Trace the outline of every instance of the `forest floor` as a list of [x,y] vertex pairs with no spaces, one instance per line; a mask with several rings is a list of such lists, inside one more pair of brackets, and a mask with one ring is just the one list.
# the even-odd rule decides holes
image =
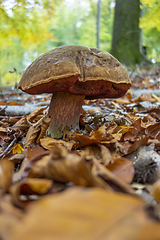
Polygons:
[[[47,112],[51,97],[50,95],[31,96],[13,88],[3,88],[0,92],[0,200],[0,240],[35,240],[46,239],[66,240],[115,239],[121,240],[128,239],[139,240],[150,239],[155,240],[160,238],[159,224],[160,216],[160,127],[160,67],[151,70],[137,69],[129,74],[132,81],[132,87],[123,98],[115,99],[85,100],[79,122],[80,128],[77,132],[65,131],[62,139],[58,140],[45,136],[50,120],[44,116]],[[40,119],[44,119],[38,125],[36,124]]]

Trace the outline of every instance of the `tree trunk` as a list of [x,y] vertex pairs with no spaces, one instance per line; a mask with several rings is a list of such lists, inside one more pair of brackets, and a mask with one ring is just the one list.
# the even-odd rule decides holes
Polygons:
[[98,0],[97,5],[97,48],[100,48],[100,23],[101,9],[101,0]]
[[123,64],[128,65],[126,66],[131,66],[137,63],[141,63],[144,59],[145,60],[143,56],[140,51],[140,30],[139,26],[140,10],[140,0],[116,0],[116,3],[114,21],[113,33],[112,46],[111,53]]

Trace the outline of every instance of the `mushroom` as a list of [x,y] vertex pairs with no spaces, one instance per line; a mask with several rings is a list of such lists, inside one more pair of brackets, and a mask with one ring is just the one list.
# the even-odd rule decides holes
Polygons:
[[48,116],[52,118],[49,128],[47,130],[48,135],[54,138],[61,138],[63,134],[64,129],[75,129],[79,124],[79,117],[84,99],[111,98],[117,98],[123,96],[130,87],[131,83],[126,71],[118,60],[108,53],[104,51],[95,48],[82,46],[69,45],[58,47],[43,54],[34,61],[25,71],[19,83],[18,88],[29,94],[53,93],[48,112]]

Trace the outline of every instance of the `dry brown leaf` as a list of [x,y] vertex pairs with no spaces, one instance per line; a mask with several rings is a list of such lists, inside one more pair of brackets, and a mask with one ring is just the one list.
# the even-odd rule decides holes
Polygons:
[[27,117],[27,120],[31,122],[32,122],[34,118],[41,114],[42,114],[42,113],[45,109],[46,108],[39,107],[37,108],[30,113]]
[[130,104],[130,100],[128,99],[119,98],[115,100],[117,101],[115,102],[125,104]]
[[95,144],[98,142],[94,139],[90,139],[92,138],[86,136],[82,134],[76,133],[72,133],[71,139],[75,141],[77,143],[74,143],[73,147],[74,149],[84,146],[93,145],[91,144]]
[[66,142],[62,140],[58,140],[48,137],[44,137],[46,138],[41,138],[40,141],[40,143],[45,149],[52,150],[53,146],[58,143],[66,147],[67,147],[68,150],[71,150],[73,146],[73,143],[69,142]]
[[25,157],[25,155],[21,153],[17,153],[19,154],[14,154],[13,156],[8,159],[8,160],[13,162],[15,164],[20,163]]
[[91,107],[93,108],[89,108],[87,112],[91,115],[93,115],[97,113],[101,113],[101,109],[97,107]]
[[134,142],[138,136],[140,132],[141,134],[144,133],[145,127],[145,123],[144,125],[143,121],[139,118],[135,120],[130,127],[128,126],[120,126],[118,129],[121,127],[123,129],[121,130],[123,134],[120,140],[120,142],[121,142],[125,141],[123,142],[129,141]]
[[150,109],[148,112],[152,115],[152,113],[155,113],[157,118],[160,120],[160,109],[158,108],[152,108],[154,109]]
[[86,146],[83,151],[79,152],[80,155],[85,154],[87,156],[94,156],[98,161],[102,163],[106,166],[111,162],[113,161],[111,154],[108,148],[105,146],[101,144],[97,144],[97,145]]
[[27,133],[26,138],[26,146],[25,144],[26,149],[29,145],[36,143],[36,141],[40,132],[40,126],[36,126],[35,128],[32,124],[32,127],[31,125]]
[[20,168],[18,172],[13,173],[13,183],[17,182],[17,181],[21,180],[23,173],[26,167],[29,163],[29,162],[28,158],[24,158],[24,159],[21,164]]
[[156,200],[159,202],[160,202],[160,180],[156,181],[153,185],[151,189],[151,194],[155,199]]
[[116,123],[113,121],[110,122],[106,124],[105,123],[106,131],[107,133],[111,134],[117,132],[115,131],[117,128],[117,123]]
[[152,223],[149,223],[145,225],[144,226],[140,231],[138,234],[138,236],[134,239],[137,240],[159,240],[160,238],[160,223],[150,222]]
[[154,118],[150,115],[146,115],[148,116],[143,117],[143,120],[144,124],[149,125],[157,122],[156,118]]
[[127,141],[123,143],[118,143],[118,146],[121,152],[125,155],[126,155],[133,152],[135,150],[140,146],[147,143],[148,139],[149,138],[145,135],[139,135],[136,140],[132,143],[128,141]]
[[15,106],[13,105],[17,106],[21,106],[23,104],[20,104],[15,101],[10,101],[6,104],[9,106]]
[[5,102],[1,101],[0,100],[0,105],[6,105]]
[[12,127],[12,129],[16,130],[17,129],[22,130],[23,131],[28,129],[30,125],[31,125],[27,119],[26,115],[25,117],[24,115],[22,118],[15,123]]
[[102,179],[113,189],[120,192],[134,194],[134,192],[131,187],[122,180],[101,164],[99,164],[94,158],[94,164],[92,168],[93,175],[96,176],[100,177]]
[[47,166],[50,160],[50,156],[49,155],[43,156],[41,157],[43,158],[38,159],[34,160],[36,161],[31,161],[30,164],[29,163],[25,169],[23,176],[25,177],[36,178],[46,178],[48,177],[48,173],[46,176],[46,171],[45,169]]
[[60,146],[58,146],[53,149],[53,153],[50,157],[50,161],[45,169],[46,173],[46,175],[54,180],[62,182],[72,182],[77,185],[88,187],[98,187],[105,188],[111,190],[109,186],[102,180],[96,176],[95,177],[92,173],[92,169],[93,161],[91,157],[90,158],[82,155],[82,156],[76,153],[67,153],[64,147]]
[[32,204],[29,208],[28,213],[21,223],[18,224],[10,236],[9,240],[37,240],[41,239],[50,240],[54,239],[59,240],[80,240],[84,239],[89,240],[95,240],[99,239],[104,240],[122,240],[127,239],[134,240],[140,230],[149,220],[143,208],[144,202],[140,199],[131,196],[109,192],[101,189],[87,189],[74,187],[62,193],[46,197]]
[[100,147],[99,146],[95,144],[96,145],[86,146],[85,146],[83,150],[79,152],[80,155],[85,154],[87,156],[94,156],[97,160],[101,162],[102,160],[101,161],[102,156]]
[[158,122],[156,123],[155,123],[151,125],[146,128],[145,133],[148,137],[154,138],[160,140],[160,123]]
[[8,122],[13,124],[14,122],[14,124],[22,118],[22,116],[10,116]]
[[25,154],[26,154],[29,161],[32,161],[33,160],[42,158],[42,156],[47,155],[49,151],[47,150],[46,150],[40,146],[38,145],[33,145],[25,149]]
[[4,212],[3,210],[0,214],[0,231],[1,239],[6,240],[8,240],[10,235],[17,223],[19,223],[19,218],[18,220],[17,216],[15,216],[9,213],[4,213]]
[[50,155],[50,161],[45,169],[47,177],[57,181],[64,182],[72,182],[77,185],[88,187],[98,187],[107,189],[110,191],[112,190],[112,186],[120,191],[130,193],[134,193],[131,188],[120,179],[107,169],[92,156],[88,156],[85,151],[81,151],[81,156],[77,153],[68,153],[65,147],[56,145],[53,149]]
[[109,165],[108,164],[113,162],[113,159],[111,154],[108,148],[105,146],[101,144],[97,145],[100,147],[101,151],[101,158],[102,162],[104,165],[105,166]]
[[43,195],[47,193],[51,188],[54,181],[47,179],[31,178],[27,178],[22,180],[21,181],[16,183],[10,187],[10,192],[12,195],[13,202],[20,207],[24,207],[28,205],[28,203],[29,203],[34,200],[38,200],[36,198],[32,198],[33,195]]
[[103,124],[98,130],[92,131],[91,130],[90,135],[89,137],[79,133],[71,133],[69,137],[69,139],[74,140],[75,142],[73,146],[73,149],[79,148],[80,147],[87,146],[99,143],[101,143],[105,145],[107,145],[111,143],[113,143],[120,139],[121,135],[115,134],[113,134],[107,133],[106,127]]
[[36,143],[40,143],[40,139],[44,137],[46,133],[46,131],[48,128],[51,121],[51,118],[49,117],[44,117],[40,126],[40,132],[36,141]]
[[117,176],[127,183],[131,183],[134,177],[135,171],[134,172],[133,162],[128,160],[129,159],[123,158],[116,158],[118,159],[114,159],[114,162],[108,165],[107,168]]
[[141,95],[131,100],[133,102],[137,102],[138,103],[144,101],[149,101],[151,103],[157,102],[157,100],[150,95],[152,94],[141,94]]
[[140,132],[144,132],[144,131],[146,127],[146,126],[142,120],[143,119],[139,118],[137,119],[133,122],[131,126],[138,130]]
[[10,186],[11,186],[12,182],[12,177],[13,173],[14,165],[12,162],[7,159],[1,159],[0,162],[0,189],[4,191],[8,191]]
[[5,140],[9,139],[9,135],[8,135],[10,131],[6,128],[0,127],[0,138],[3,140]]
[[102,126],[97,130],[91,132],[89,136],[90,136],[90,139],[95,140],[98,142],[107,141],[111,140],[112,138],[113,140],[113,136],[109,133],[106,131],[106,127],[104,125]]
[[154,144],[156,148],[159,148],[160,146],[160,140],[156,139],[148,139],[147,144],[147,145]]
[[139,131],[133,127],[130,127],[128,131],[125,133],[123,135],[120,141],[122,142],[123,140],[124,142],[129,141],[134,142],[136,139],[139,133]]
[[26,146],[27,148],[30,144],[37,143],[39,144],[40,143],[40,139],[43,138],[46,132],[47,128],[48,128],[51,121],[51,118],[47,117],[45,117],[39,122],[41,123],[36,123],[36,124],[31,126],[28,131],[26,138]]
[[9,130],[6,128],[0,127],[0,133],[9,133]]

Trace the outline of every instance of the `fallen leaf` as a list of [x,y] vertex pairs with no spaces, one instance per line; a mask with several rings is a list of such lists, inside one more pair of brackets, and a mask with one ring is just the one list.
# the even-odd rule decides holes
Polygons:
[[26,157],[24,156],[26,155],[19,153],[17,154],[16,154],[9,158],[8,160],[13,162],[15,164],[20,163],[22,161],[24,161],[22,160]]
[[160,180],[159,180],[157,181],[153,184],[153,185],[151,189],[151,194],[154,198],[156,201],[160,202]]
[[114,121],[112,121],[110,122],[106,124],[105,123],[106,131],[107,133],[112,134],[118,132],[116,131],[117,127],[118,127],[116,122]]
[[28,129],[30,126],[31,125],[27,119],[26,115],[25,117],[24,115],[22,118],[15,123],[12,127],[12,129],[17,130],[18,129],[23,131]]
[[108,165],[107,168],[108,169],[112,172],[117,176],[127,183],[131,183],[134,177],[135,171],[134,172],[133,162],[125,158],[116,158],[118,159],[114,159],[114,162]]
[[0,101],[0,105],[7,105],[2,101]]
[[18,172],[14,172],[13,175],[12,182],[15,183],[22,179],[22,176],[26,167],[29,163],[29,161],[27,157],[25,157],[22,162],[20,166],[20,168]]
[[153,108],[148,111],[150,114],[155,113],[156,113],[156,117],[160,120],[160,109],[158,108]]
[[6,128],[0,127],[0,138],[4,140],[5,140],[9,139],[9,135],[8,135],[10,131]]
[[38,145],[31,145],[30,147],[26,148],[25,149],[25,154],[26,154],[29,161],[33,161],[34,159],[38,159],[47,154],[48,154],[48,150],[46,150],[40,146]]
[[24,150],[21,146],[20,144],[17,144],[13,147],[12,152],[13,154],[20,153]]
[[160,140],[160,123],[158,122],[156,123],[155,123],[151,125],[146,128],[145,133],[148,137],[154,138]]
[[52,186],[53,182],[54,181],[47,179],[31,178],[27,178],[22,180],[21,181],[16,183],[10,187],[10,192],[12,195],[13,202],[20,207],[25,207],[29,203],[34,200],[37,200],[37,198],[32,198],[33,195],[43,195],[47,193]]
[[48,137],[44,137],[46,138],[41,138],[40,141],[40,143],[45,149],[52,150],[54,145],[58,143],[62,145],[67,147],[68,150],[71,150],[73,146],[74,143],[68,142],[66,142],[62,140],[58,140]]
[[160,238],[160,230],[159,232],[160,227],[160,223],[150,222],[152,223],[149,223],[145,225],[144,226],[140,231],[138,234],[138,236],[134,239],[137,240],[159,240]]
[[115,131],[116,133],[120,133],[123,134],[129,131],[129,126],[127,125],[123,125],[125,126],[118,126]]
[[41,119],[40,122],[38,122],[35,124],[31,126],[30,127],[26,137],[26,145],[24,146],[28,147],[30,144],[37,143],[39,144],[40,143],[40,139],[44,137],[46,133],[47,128],[48,128],[51,121],[51,118],[47,117],[45,117]]
[[21,106],[23,104],[20,104],[14,101],[10,101],[6,104],[9,106],[15,106],[13,105],[17,106]]
[[91,115],[98,114],[96,113],[101,113],[101,109],[97,107],[91,107],[93,108],[89,108],[87,112]]
[[97,145],[100,147],[101,151],[101,156],[102,164],[103,162],[104,166],[109,166],[107,165],[113,162],[113,160],[112,156],[108,148],[105,146],[101,144]]
[[10,186],[11,186],[12,182],[12,177],[13,173],[14,165],[12,162],[7,159],[1,159],[0,162],[0,189],[4,191],[8,191]]
[[133,152],[135,150],[140,146],[147,143],[148,139],[149,138],[145,135],[139,135],[135,140],[135,141],[131,143],[132,142],[127,141],[123,143],[119,143],[119,147],[121,152],[125,155],[126,155]]
[[104,141],[108,141],[114,138],[113,137],[110,133],[107,133],[106,128],[104,125],[102,126],[97,130],[91,132],[90,135],[89,134],[91,140],[96,140],[98,142]]
[[53,179],[54,180],[62,182],[72,182],[77,185],[89,187],[91,187],[96,186],[94,187],[108,188],[107,184],[97,177],[92,174],[92,167],[93,163],[92,158],[85,158],[85,156],[80,156],[76,153],[71,153],[65,154],[65,156],[61,155],[61,149],[63,148],[57,147],[59,148],[55,149],[57,157],[53,156],[53,160],[51,155],[50,161],[47,166],[46,169],[46,173],[48,177]]
[[39,115],[45,110],[44,106],[42,109],[42,107],[38,107],[30,113],[27,117],[27,121],[28,121],[32,122],[35,117],[37,117],[37,115]]
[[83,155],[85,154],[87,156],[94,156],[98,161],[102,163],[106,166],[113,161],[113,159],[109,150],[107,147],[101,144],[96,144],[98,145],[94,144],[96,145],[87,146],[84,148],[85,149],[78,154]]
[[143,131],[144,133],[144,131],[146,127],[146,126],[142,120],[143,119],[139,118],[137,119],[133,122],[131,126],[138,130],[138,131],[142,133]]
[[99,189],[94,189],[76,188],[74,187],[64,192],[46,197],[34,203],[29,207],[28,212],[21,223],[17,224],[16,228],[11,233],[9,240],[35,240],[44,239],[49,240],[53,239],[60,240],[79,240],[83,239],[92,240],[94,239],[109,240],[117,239],[122,240],[126,239],[135,240],[138,233],[146,223],[150,222],[143,208],[144,204],[142,200],[135,197],[109,192]]
[[40,143],[40,139],[44,137],[46,133],[46,131],[48,128],[51,121],[51,119],[52,118],[48,117],[45,116],[42,120],[42,122],[40,126],[40,132],[36,141],[36,143]]
[[26,149],[29,145],[35,144],[41,129],[40,130],[40,126],[36,126],[35,128],[32,124],[32,127],[31,125],[27,133],[26,138],[26,146],[25,144]]
[[141,94],[141,95],[131,100],[133,102],[137,102],[137,103],[145,101],[149,101],[151,103],[157,102],[157,100],[150,95],[152,94]]
[[[77,152],[68,152],[66,148],[62,146],[58,145],[53,148],[51,153],[48,157],[50,159],[46,168],[44,168],[47,177],[57,181],[64,182],[72,182],[77,185],[88,187],[97,187],[107,189],[108,191],[112,191],[112,186],[120,191],[128,193],[133,193],[132,189],[119,178],[116,176],[103,165],[96,160],[93,156],[88,156],[85,151],[82,151],[80,156]],[[42,158],[41,162],[44,159]]]

